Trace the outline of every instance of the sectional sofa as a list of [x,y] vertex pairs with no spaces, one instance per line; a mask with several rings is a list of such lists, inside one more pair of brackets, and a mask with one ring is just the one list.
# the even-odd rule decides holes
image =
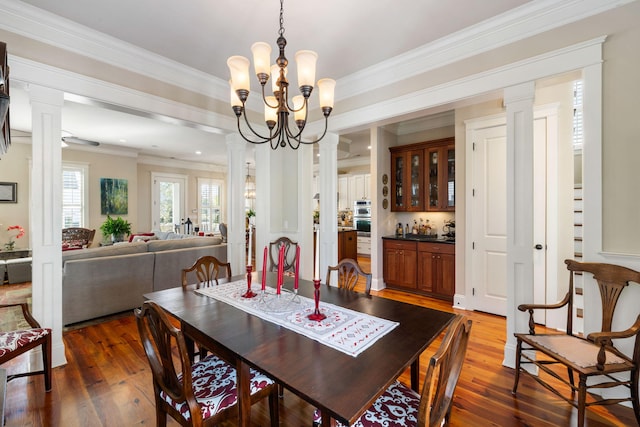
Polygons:
[[211,255],[226,263],[227,258],[227,247],[220,237],[193,237],[189,238],[166,240],[152,240],[118,244],[110,246],[69,251],[63,252],[63,277],[62,281],[63,315],[63,324],[67,325],[132,309],[141,305],[143,301],[143,294],[181,285],[181,270],[191,266],[200,256]]

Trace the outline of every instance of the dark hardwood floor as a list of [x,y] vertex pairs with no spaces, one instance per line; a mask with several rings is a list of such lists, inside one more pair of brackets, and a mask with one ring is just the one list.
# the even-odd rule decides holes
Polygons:
[[[19,378],[8,384],[5,414],[6,426],[54,426],[75,427],[155,425],[153,390],[147,360],[138,338],[135,320],[132,314],[125,314],[64,331],[67,365],[54,369],[52,391],[45,394],[42,377]],[[517,397],[512,396],[513,370],[502,366],[503,348],[505,341],[505,321],[502,317],[476,312],[453,310],[450,303],[396,291],[387,290],[375,293],[381,296],[447,311],[459,311],[473,319],[473,327],[465,364],[456,392],[450,426],[575,426],[576,410],[526,376],[522,378]],[[637,424],[630,408],[615,405],[608,407],[597,407],[587,410],[587,426],[631,426]],[[310,426],[313,408],[286,390],[281,403],[281,426]],[[252,407],[252,423],[255,427],[268,425],[268,406],[262,402]],[[422,368],[426,367],[428,359],[440,343],[440,338],[422,356]],[[28,359],[24,357],[17,362],[5,365],[9,370],[22,369]],[[365,258],[362,262],[365,270],[370,270]],[[408,372],[400,378],[408,383]],[[6,285],[0,287],[0,294],[7,289]],[[177,422],[171,421],[167,425],[176,426]]]

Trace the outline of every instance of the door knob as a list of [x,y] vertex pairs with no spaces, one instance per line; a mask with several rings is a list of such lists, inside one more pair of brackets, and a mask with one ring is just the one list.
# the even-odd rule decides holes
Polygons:
[[535,247],[536,250],[542,250],[543,248],[544,247],[540,244],[536,244]]

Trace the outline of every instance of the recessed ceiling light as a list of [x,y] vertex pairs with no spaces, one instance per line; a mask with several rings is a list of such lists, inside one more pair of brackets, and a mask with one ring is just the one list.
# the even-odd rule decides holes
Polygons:
[[371,150],[371,145],[370,145],[366,148],[369,150]]
[[199,151],[195,151],[195,154],[200,155],[202,154],[202,152],[198,150]]
[[127,141],[126,139],[120,139],[119,142],[124,143],[128,142]]

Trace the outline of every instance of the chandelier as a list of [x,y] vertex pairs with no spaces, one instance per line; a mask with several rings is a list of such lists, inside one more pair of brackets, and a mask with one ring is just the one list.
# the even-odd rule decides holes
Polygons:
[[[269,136],[263,136],[252,127],[247,117],[245,105],[250,91],[249,69],[250,63],[247,58],[240,56],[233,56],[228,59],[227,64],[231,72],[230,91],[231,105],[236,116],[239,134],[248,142],[258,144],[269,142],[273,150],[289,145],[292,149],[298,149],[301,144],[314,144],[321,140],[327,132],[328,118],[333,108],[334,99],[335,79],[322,79],[317,82],[319,93],[320,104],[325,120],[324,133],[315,141],[303,141],[302,136],[307,120],[309,98],[314,87],[317,53],[307,50],[298,51],[295,55],[300,95],[294,96],[289,102],[289,82],[286,77],[288,61],[285,55],[286,40],[284,36],[283,17],[283,0],[281,0],[278,40],[279,55],[274,65],[270,65],[271,48],[267,43],[261,42],[254,43],[251,48],[254,61],[254,69],[261,86],[265,115],[265,121],[269,131]],[[240,128],[241,117],[245,119],[246,125],[253,135],[247,137]],[[265,86],[271,76],[273,96],[265,94]],[[292,113],[296,126],[292,129],[289,125],[290,112]]]

